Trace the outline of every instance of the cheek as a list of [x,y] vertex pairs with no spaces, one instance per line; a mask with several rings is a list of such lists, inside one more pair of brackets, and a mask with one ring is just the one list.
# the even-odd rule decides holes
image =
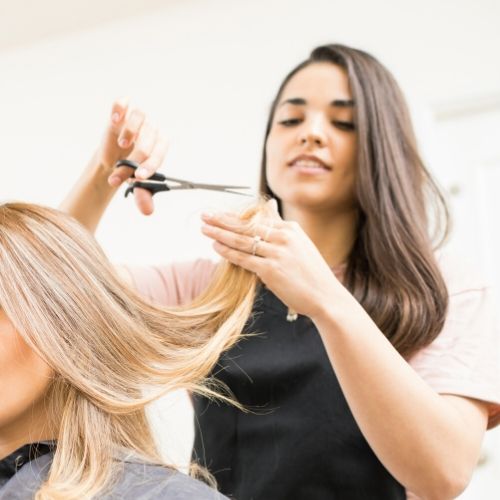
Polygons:
[[50,383],[53,372],[49,366],[35,353],[28,346],[12,328],[12,332],[1,331],[0,360],[0,427],[13,422],[29,411],[33,406],[46,392]]
[[351,209],[357,206],[356,186],[357,176],[357,166],[352,160],[351,162],[347,162],[343,165],[342,169],[338,169],[336,177],[332,181],[332,190],[335,194],[334,198],[337,204],[347,209]]
[[337,171],[335,176],[334,183],[345,196],[353,196],[355,191],[355,184],[358,173],[357,148],[357,140],[355,134],[351,137],[347,138],[343,137],[343,140],[333,146],[336,152]]
[[284,166],[286,159],[285,145],[283,140],[271,133],[268,138],[266,144],[266,175],[267,181],[272,191],[279,196],[279,186],[278,182],[282,174],[280,171]]

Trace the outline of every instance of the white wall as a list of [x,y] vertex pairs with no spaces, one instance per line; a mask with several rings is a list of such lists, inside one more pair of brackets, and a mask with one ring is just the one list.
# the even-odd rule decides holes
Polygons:
[[[303,2],[281,0],[248,2],[224,0],[202,1],[188,0],[171,5],[150,15],[122,20],[89,31],[51,40],[36,45],[0,53],[0,136],[3,143],[2,161],[4,177],[0,196],[58,204],[97,143],[113,97],[130,94],[166,131],[173,145],[165,169],[173,175],[212,182],[255,183],[266,112],[281,77],[317,44],[334,40],[354,44],[374,52],[393,69],[421,113],[427,104],[464,96],[477,96],[500,89],[500,72],[495,62],[500,39],[495,20],[500,17],[500,2],[480,1],[403,2],[390,0],[384,2],[319,0]],[[117,199],[98,232],[100,240],[113,260],[140,262],[160,261],[180,256],[188,258],[209,252],[208,246],[197,234],[197,208],[222,206],[240,199],[201,193],[158,195],[158,213],[149,220],[139,220],[130,201]],[[158,239],[158,227],[163,233]]]
[[[97,144],[113,98],[128,94],[165,129],[173,145],[163,171],[183,178],[209,182],[255,184],[267,110],[282,76],[317,44],[336,41],[358,46],[375,54],[393,70],[410,98],[421,141],[431,166],[446,186],[464,180],[455,178],[447,152],[435,139],[434,111],[465,101],[469,102],[499,95],[500,87],[500,66],[497,62],[500,45],[500,2],[496,0],[451,0],[410,2],[398,0],[370,1],[307,0],[254,0],[250,2],[230,0],[187,0],[171,3],[151,14],[111,22],[94,29],[48,40],[31,46],[0,52],[0,140],[2,144],[0,199],[13,198],[57,205],[77,176]],[[198,214],[201,209],[223,207],[242,202],[238,197],[197,192],[157,195],[157,213],[148,220],[137,215],[131,200],[115,199],[97,234],[111,259],[139,264],[210,255],[210,245],[198,234]],[[183,405],[178,421],[190,435]]]

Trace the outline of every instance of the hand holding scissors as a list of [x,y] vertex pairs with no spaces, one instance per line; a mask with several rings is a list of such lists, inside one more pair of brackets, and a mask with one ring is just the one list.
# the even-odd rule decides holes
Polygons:
[[[210,190],[246,196],[253,196],[249,193],[241,192],[237,190],[247,190],[251,188],[244,186],[214,184],[198,183],[172,177],[168,177],[156,171],[145,180],[133,180],[125,192],[125,198],[137,188],[145,189],[153,196],[158,192],[178,190],[199,189]],[[116,162],[115,168],[120,169],[124,167],[130,168],[134,171],[134,175],[133,179],[135,179],[135,173],[140,166],[134,161],[127,159],[121,159]]]
[[[152,123],[141,109],[129,107],[128,99],[119,99],[114,102],[110,115],[110,119],[102,140],[101,145],[96,154],[95,160],[103,170],[107,178],[107,183],[115,189],[130,177],[130,168],[115,168],[116,162],[122,158],[126,158],[134,163],[138,167],[137,178],[145,180],[159,168],[163,162],[168,148],[168,142],[160,131]],[[147,216],[153,212],[153,201],[150,192],[138,188],[134,195],[138,209]]]

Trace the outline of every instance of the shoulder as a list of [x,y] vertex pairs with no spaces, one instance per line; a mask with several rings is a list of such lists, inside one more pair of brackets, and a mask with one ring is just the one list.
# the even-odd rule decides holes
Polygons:
[[126,274],[133,287],[143,296],[151,301],[162,305],[175,306],[189,303],[207,287],[212,278],[218,263],[208,259],[198,259],[193,261],[177,262],[165,265],[143,266],[121,266],[120,271],[122,275]]
[[199,500],[224,500],[226,497],[199,481],[190,477],[185,474],[163,466],[134,462],[125,462],[122,478],[117,484],[109,498],[120,498],[126,500],[151,500],[159,498],[167,500],[190,500],[195,498]]
[[413,355],[409,360],[410,364],[419,374],[436,392],[468,397],[487,402],[489,410],[489,427],[496,425],[500,422],[500,338],[498,320],[496,313],[496,301],[491,284],[491,278],[482,272],[479,265],[455,253],[441,251],[436,257],[448,289],[449,303],[444,327],[437,337],[428,345]]
[[[99,497],[103,500],[155,500],[159,498],[166,500],[226,500],[226,497],[203,483],[175,470],[163,466],[134,461],[125,461],[123,465],[123,471],[109,493]],[[17,500],[24,500],[34,494],[40,487],[42,483],[46,478],[52,462],[53,454],[47,454],[36,459],[22,467],[19,471],[4,487],[0,488],[0,499]]]
[[462,255],[457,252],[445,248],[436,252],[435,256],[439,267],[448,289],[449,296],[469,291],[480,291],[491,287],[491,278],[484,273],[480,266],[469,257]]
[[40,487],[45,480],[47,476],[51,466],[53,458],[53,453],[49,453],[41,456],[24,465],[4,486],[0,488],[0,499],[11,500],[24,500],[28,498],[32,498],[34,494]]
[[195,259],[197,260],[175,262],[162,265],[151,265],[137,266],[121,265],[116,268],[118,273],[128,281],[136,284],[137,280],[150,279],[154,277],[166,279],[176,279],[180,280],[193,279],[201,279],[212,276],[218,264],[218,263],[209,259]]

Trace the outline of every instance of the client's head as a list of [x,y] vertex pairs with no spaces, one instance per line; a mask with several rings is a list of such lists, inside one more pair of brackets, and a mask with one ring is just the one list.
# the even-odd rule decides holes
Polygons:
[[214,396],[214,390],[204,380],[222,352],[235,342],[251,311],[256,280],[244,270],[225,264],[204,296],[188,308],[167,310],[148,304],[122,282],[91,235],[73,219],[58,211],[29,204],[9,203],[0,206],[0,407],[0,451],[11,443],[19,444],[46,439],[57,439],[57,447],[47,480],[37,494],[38,498],[88,498],[109,485],[119,464],[119,451],[131,450],[146,460],[162,464],[147,424],[144,408],[149,401],[173,389],[184,388]]

